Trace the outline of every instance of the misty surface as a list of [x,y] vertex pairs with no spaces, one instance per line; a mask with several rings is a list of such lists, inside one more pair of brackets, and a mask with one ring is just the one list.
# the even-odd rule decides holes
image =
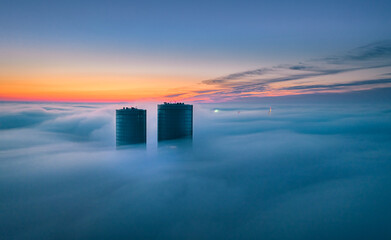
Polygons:
[[391,239],[391,108],[389,104],[274,104],[269,115],[269,105],[257,104],[200,104],[194,106],[194,140],[157,142],[156,104],[137,103],[136,107],[148,109],[147,146],[134,146],[124,149],[115,149],[115,110],[125,104],[0,103],[0,239],[7,239],[386,239]]

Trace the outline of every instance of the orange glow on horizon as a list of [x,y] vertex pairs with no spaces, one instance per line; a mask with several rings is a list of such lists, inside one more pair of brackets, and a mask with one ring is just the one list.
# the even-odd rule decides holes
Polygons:
[[350,89],[322,90],[312,91],[290,90],[283,90],[283,88],[291,85],[280,83],[270,87],[267,91],[255,91],[232,94],[232,89],[228,87],[224,88],[215,85],[199,84],[203,80],[196,77],[182,76],[158,76],[107,74],[30,74],[0,73],[0,101],[18,101],[71,102],[106,102],[159,101],[181,101],[216,102],[233,100],[239,98],[262,97],[275,97],[289,95],[295,95],[317,93],[330,93],[345,92]]
[[[196,80],[188,77],[162,76],[140,76],[118,75],[34,75],[24,75],[20,74],[4,75],[0,75],[0,100],[5,101],[47,101],[84,102],[110,102],[133,101],[159,101],[169,98],[165,96],[177,93],[172,87],[173,85],[178,89],[184,88]],[[182,97],[177,98],[182,100]]]

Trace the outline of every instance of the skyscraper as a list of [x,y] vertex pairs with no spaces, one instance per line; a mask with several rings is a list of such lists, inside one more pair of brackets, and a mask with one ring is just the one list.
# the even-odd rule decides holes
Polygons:
[[158,141],[165,140],[174,139],[178,138],[191,137],[193,133],[193,106],[188,104],[180,103],[166,103],[158,105]]
[[124,108],[116,110],[116,142],[117,146],[133,144],[142,143],[146,143],[146,110],[142,109],[124,107]]

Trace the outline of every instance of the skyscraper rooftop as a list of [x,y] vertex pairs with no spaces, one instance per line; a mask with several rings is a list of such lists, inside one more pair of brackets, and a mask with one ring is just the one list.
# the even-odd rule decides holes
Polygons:
[[133,144],[142,143],[146,143],[146,110],[142,109],[138,109],[133,107],[129,108],[130,107],[124,107],[121,109],[116,109],[116,142],[117,146]]
[[174,139],[187,137],[191,137],[193,132],[193,106],[188,104],[180,103],[170,103],[165,102],[163,104],[158,105],[158,141],[165,140]]

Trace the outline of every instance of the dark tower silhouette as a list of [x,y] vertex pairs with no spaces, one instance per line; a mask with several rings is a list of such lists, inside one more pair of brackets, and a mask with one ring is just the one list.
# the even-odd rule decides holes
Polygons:
[[165,140],[174,139],[178,138],[191,137],[193,132],[193,106],[188,104],[180,103],[166,103],[158,105],[158,141]]
[[142,143],[146,143],[146,110],[142,109],[124,107],[124,108],[116,110],[116,140],[117,146],[133,144]]

